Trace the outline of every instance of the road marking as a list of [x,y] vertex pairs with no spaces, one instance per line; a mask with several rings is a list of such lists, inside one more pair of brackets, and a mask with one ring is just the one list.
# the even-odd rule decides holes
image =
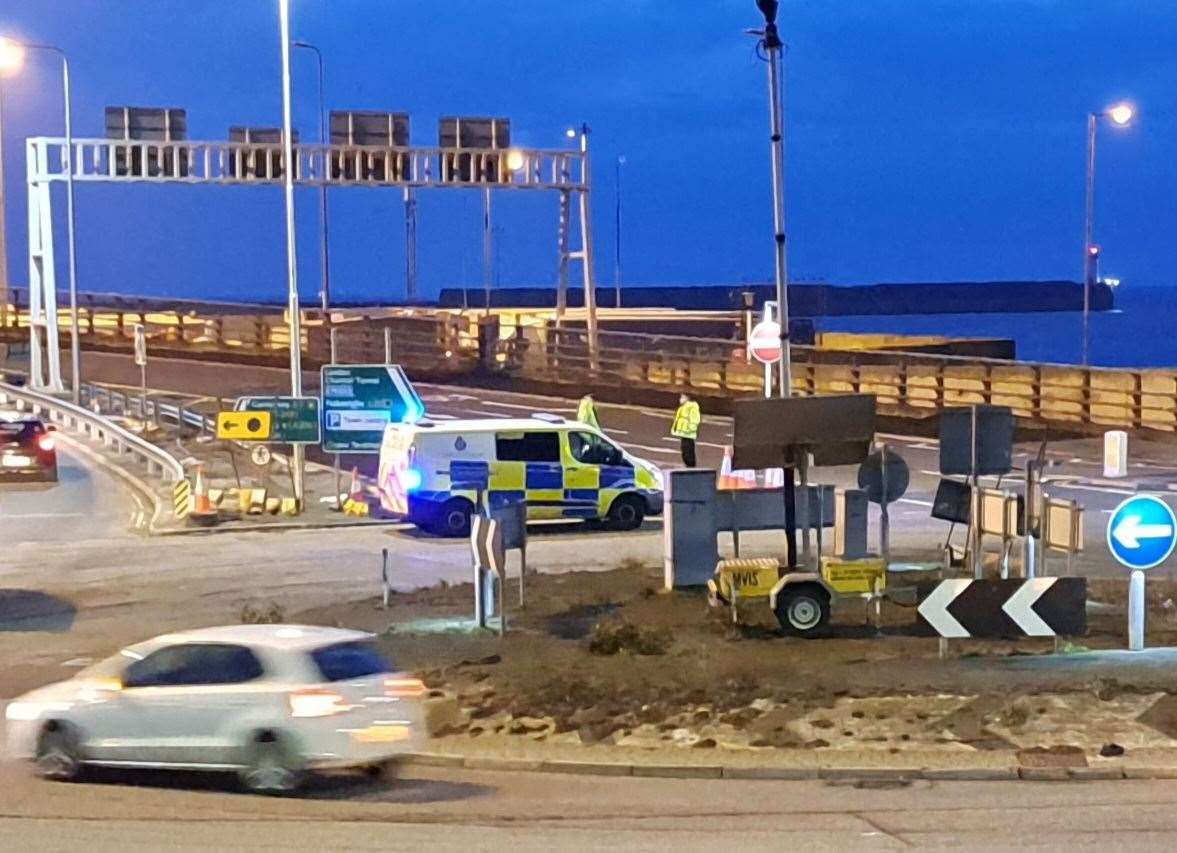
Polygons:
[[1051,487],[1074,490],[1090,491],[1105,494],[1118,494],[1128,496],[1137,494],[1137,492],[1130,490],[1091,486],[1079,484],[1071,484],[1060,482],[1051,482],[1045,485]]
[[[696,439],[696,445],[721,449],[725,449],[731,445],[708,442]],[[662,437],[661,440],[678,444],[682,439],[675,437]]]
[[[543,409],[532,405],[523,405],[503,402],[489,399],[479,401],[484,405],[523,410],[531,412],[536,412],[545,413]],[[546,413],[570,413],[575,414],[576,408],[562,408],[552,407]]]
[[458,416],[439,413],[427,413],[424,417],[431,420],[455,420],[459,419]]
[[78,512],[64,513],[15,513],[5,512],[2,517],[5,519],[14,518],[43,519],[76,518],[86,517],[87,514]]
[[671,456],[679,456],[678,451],[663,448],[627,442],[623,444],[626,449],[635,448],[655,453],[659,453]]
[[934,503],[930,501],[926,501],[912,498],[899,498],[897,502],[906,503],[929,508],[933,507]]

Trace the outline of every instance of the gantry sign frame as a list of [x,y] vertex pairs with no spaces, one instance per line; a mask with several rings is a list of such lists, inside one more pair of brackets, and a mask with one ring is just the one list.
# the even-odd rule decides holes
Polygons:
[[[30,386],[58,393],[66,388],[61,377],[51,185],[67,180],[67,168],[72,168],[74,183],[130,183],[282,186],[284,150],[280,143],[210,141],[175,141],[74,138],[71,156],[66,158],[67,140],[55,137],[27,138],[29,298],[30,332]],[[589,200],[590,178],[588,152],[582,149],[396,147],[310,144],[293,145],[296,186],[391,187],[403,189],[410,235],[415,234],[415,191],[419,189],[549,191],[560,193],[558,240],[559,266],[557,316],[562,318],[567,302],[569,261],[581,261],[590,342],[596,339],[595,294]],[[580,248],[570,249],[571,207],[574,194],[579,206]],[[346,178],[348,174],[368,176],[364,179]],[[468,170],[453,165],[469,162]],[[354,169],[339,167],[350,162]]]

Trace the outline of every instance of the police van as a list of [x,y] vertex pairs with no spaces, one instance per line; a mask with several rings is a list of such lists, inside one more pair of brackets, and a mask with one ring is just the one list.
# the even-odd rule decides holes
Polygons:
[[484,500],[492,507],[525,500],[529,520],[560,519],[602,520],[615,529],[637,528],[646,516],[662,513],[663,477],[656,465],[631,455],[593,427],[552,415],[535,415],[529,418],[434,421],[426,418],[414,423],[392,423],[385,429],[380,456],[378,482],[383,509],[402,516],[426,531],[445,536],[468,536],[471,516]]

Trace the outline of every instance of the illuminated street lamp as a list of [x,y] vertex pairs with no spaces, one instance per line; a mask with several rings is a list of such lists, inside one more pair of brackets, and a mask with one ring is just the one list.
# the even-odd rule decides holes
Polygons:
[[513,149],[508,150],[506,161],[508,170],[512,172],[518,171],[524,167],[524,154],[518,149]]
[[1116,127],[1126,127],[1136,114],[1134,108],[1129,103],[1120,103],[1098,113],[1089,113],[1087,119],[1086,199],[1085,218],[1083,314],[1082,333],[1082,365],[1089,365],[1090,332],[1090,308],[1091,292],[1095,282],[1100,249],[1094,242],[1094,192],[1096,133],[1098,118],[1107,117]]
[[[62,49],[49,45],[24,43],[10,38],[0,37],[0,71],[9,72],[19,69],[23,62],[26,52],[33,50],[47,51],[58,55],[61,60],[64,97],[65,145],[62,162],[66,175],[67,195],[67,236],[69,260],[69,290],[71,325],[71,383],[72,399],[75,404],[80,403],[80,350],[77,293],[77,276],[74,205],[74,182],[71,91],[68,59]],[[51,320],[56,323],[56,316]]]

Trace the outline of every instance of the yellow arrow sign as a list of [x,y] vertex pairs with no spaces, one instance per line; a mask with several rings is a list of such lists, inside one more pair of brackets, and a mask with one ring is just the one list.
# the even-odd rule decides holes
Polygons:
[[217,438],[226,440],[257,441],[267,440],[270,436],[271,430],[271,413],[262,411],[248,412],[227,411],[217,413]]

